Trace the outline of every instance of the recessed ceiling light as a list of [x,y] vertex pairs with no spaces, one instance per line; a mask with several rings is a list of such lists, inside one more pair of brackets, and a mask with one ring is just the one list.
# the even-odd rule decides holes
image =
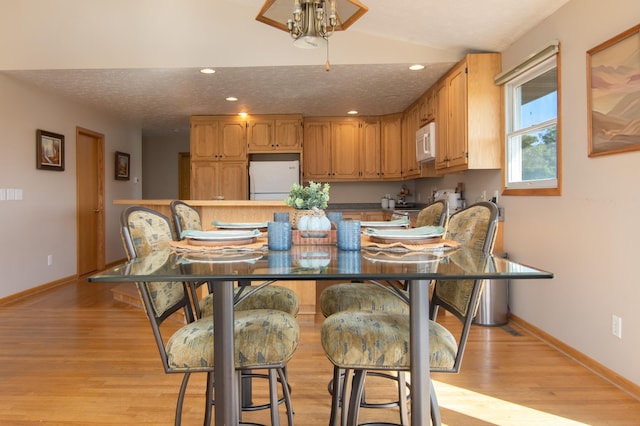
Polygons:
[[226,101],[233,102],[238,101],[238,98],[236,97],[231,96],[224,99],[228,100]]
[[422,70],[426,67],[424,65],[416,64],[409,67],[409,69],[413,71]]
[[206,74],[214,74],[215,72],[215,70],[211,68],[204,68],[200,70],[201,73]]
[[354,115],[358,114],[358,111],[354,110],[350,110],[352,111],[348,111],[349,116],[350,115]]

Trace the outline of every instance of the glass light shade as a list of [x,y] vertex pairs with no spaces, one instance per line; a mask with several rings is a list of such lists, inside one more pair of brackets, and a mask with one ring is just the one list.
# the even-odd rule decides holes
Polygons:
[[321,47],[326,47],[327,41],[323,38],[319,36],[308,35],[304,35],[293,41],[294,47],[309,49],[313,49]]

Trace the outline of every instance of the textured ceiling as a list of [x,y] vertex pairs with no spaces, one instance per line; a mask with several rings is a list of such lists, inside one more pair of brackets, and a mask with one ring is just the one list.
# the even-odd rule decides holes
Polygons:
[[[409,63],[384,64],[384,54],[370,57],[370,64],[333,64],[330,72],[324,71],[324,64],[297,66],[287,64],[279,66],[218,67],[213,75],[200,74],[197,68],[70,69],[60,70],[8,70],[3,73],[61,96],[68,97],[139,125],[147,135],[162,132],[187,131],[189,115],[234,114],[243,110],[253,114],[301,113],[306,116],[344,116],[348,110],[356,109],[362,115],[383,115],[402,111],[439,78],[455,62],[421,60],[428,68],[418,72],[408,71]],[[473,51],[501,51],[522,35],[569,0],[458,0],[454,1],[410,0],[361,0],[370,10],[348,30],[413,44],[463,53]],[[236,7],[259,11],[263,0],[222,0]],[[277,57],[279,46],[264,45],[260,48]],[[233,104],[223,99],[229,95],[241,100]],[[282,43],[291,43],[285,37]]]

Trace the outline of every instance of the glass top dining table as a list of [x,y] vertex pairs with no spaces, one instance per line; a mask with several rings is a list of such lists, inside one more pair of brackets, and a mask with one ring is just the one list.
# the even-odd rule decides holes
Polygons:
[[144,282],[207,281],[214,292],[214,320],[216,327],[214,342],[215,385],[217,389],[214,419],[217,426],[238,424],[238,399],[234,375],[233,324],[234,287],[237,282],[257,282],[279,280],[312,281],[327,280],[356,281],[370,280],[385,281],[404,281],[408,283],[410,312],[411,376],[425,379],[412,381],[411,426],[429,425],[430,414],[429,397],[429,284],[431,280],[506,279],[553,279],[553,273],[522,264],[500,257],[465,248],[450,250],[423,252],[398,252],[362,250],[348,251],[329,245],[294,245],[290,251],[238,250],[215,252],[180,251],[170,248],[157,251],[148,256],[132,260],[105,270],[88,278],[89,282]]

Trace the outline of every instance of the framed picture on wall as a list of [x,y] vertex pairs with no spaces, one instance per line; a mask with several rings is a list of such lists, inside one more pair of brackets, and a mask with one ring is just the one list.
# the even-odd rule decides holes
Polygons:
[[116,151],[115,156],[115,180],[130,180],[130,154]]
[[587,51],[588,115],[589,157],[640,150],[640,24]]
[[64,171],[65,165],[64,160],[65,156],[64,147],[64,136],[59,134],[54,133],[38,129],[36,133],[36,167],[40,169],[58,171]]

